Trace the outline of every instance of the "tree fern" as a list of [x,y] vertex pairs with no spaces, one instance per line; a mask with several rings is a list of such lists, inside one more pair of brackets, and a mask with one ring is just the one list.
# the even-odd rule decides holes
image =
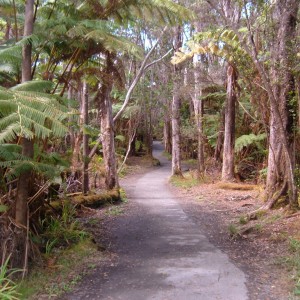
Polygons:
[[247,135],[243,135],[236,139],[235,144],[235,152],[237,153],[241,151],[244,147],[247,147],[253,144],[255,144],[262,141],[266,139],[267,135],[264,133],[256,135],[251,133],[252,134]]
[[242,57],[248,57],[248,54],[243,49],[240,45],[240,42],[237,36],[232,30],[222,29],[217,30],[204,32],[199,32],[194,35],[192,40],[188,41],[187,44],[189,50],[187,51],[182,50],[175,53],[171,60],[172,64],[179,64],[191,58],[195,55],[200,54],[205,54],[209,53],[223,58],[229,62],[233,62],[237,59]]
[[52,179],[60,175],[60,173],[69,165],[66,161],[61,158],[59,154],[55,152],[49,153],[44,153],[40,152],[39,147],[35,146],[35,154],[33,159],[27,158],[21,154],[22,149],[20,145],[14,144],[0,144],[0,167],[6,169],[4,175],[7,180],[11,180],[18,177],[21,174],[26,171],[34,171],[38,174],[43,176],[49,179]]
[[12,90],[0,89],[0,143],[11,142],[18,136],[23,136],[32,140],[35,137],[44,139],[52,135],[57,136],[63,136],[67,131],[67,127],[61,122],[67,118],[67,108],[61,104],[53,97],[47,94],[40,92],[28,91],[33,89],[39,91],[46,90],[50,87],[52,83],[41,81],[33,81],[16,86]]

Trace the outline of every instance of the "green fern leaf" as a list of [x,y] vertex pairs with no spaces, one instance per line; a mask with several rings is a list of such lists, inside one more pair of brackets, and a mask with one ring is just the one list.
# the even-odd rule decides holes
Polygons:
[[53,82],[49,81],[44,81],[38,80],[40,81],[35,80],[37,81],[28,81],[17,85],[11,88],[11,90],[16,91],[23,91],[40,92],[45,92],[50,91],[53,87]]
[[236,139],[235,144],[235,152],[238,153],[245,147],[247,147],[258,142],[260,142],[266,139],[267,135],[265,133],[257,135],[250,133],[252,134],[247,135],[243,135]]

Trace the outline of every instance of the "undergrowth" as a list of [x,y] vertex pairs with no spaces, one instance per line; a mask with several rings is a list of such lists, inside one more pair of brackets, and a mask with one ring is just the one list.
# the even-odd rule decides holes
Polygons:
[[294,274],[293,273],[293,278],[295,282],[294,295],[299,296],[300,296],[300,242],[299,240],[294,238],[290,238],[289,241],[289,247],[290,255],[281,259],[280,262],[284,265],[288,267]]
[[45,297],[49,299],[59,296],[65,292],[69,292],[87,272],[95,267],[95,259],[101,260],[103,258],[97,250],[97,246],[89,239],[85,239],[67,249],[58,251],[55,254],[48,257],[47,266],[40,266],[36,265],[31,271],[25,280],[20,283],[17,290],[20,295],[18,299],[39,299]]
[[66,247],[70,245],[75,244],[83,240],[88,237],[88,233],[83,230],[82,229],[79,223],[75,218],[76,212],[75,206],[69,202],[65,202],[62,208],[62,212],[60,216],[55,216],[51,215],[50,217],[44,219],[41,223],[43,232],[41,236],[42,241],[41,241],[44,246],[44,251],[46,255],[51,255],[52,251],[58,248]]
[[18,271],[19,270],[9,270],[8,267],[9,260],[9,256],[6,261],[4,263],[0,268],[0,299],[5,300],[18,300],[20,295],[17,291],[17,284],[11,279],[10,278],[13,274],[14,273]]

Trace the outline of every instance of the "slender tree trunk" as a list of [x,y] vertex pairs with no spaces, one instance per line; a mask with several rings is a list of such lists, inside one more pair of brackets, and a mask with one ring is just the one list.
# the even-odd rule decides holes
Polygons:
[[172,133],[171,122],[170,117],[168,113],[166,113],[164,117],[164,129],[163,134],[164,132],[164,139],[163,137],[164,143],[164,147],[166,152],[170,154],[171,154],[172,150]]
[[[163,132],[163,136],[164,148],[167,153],[171,154],[172,152],[172,137],[171,116],[171,104],[168,98],[168,89],[163,89],[162,92],[161,99],[163,100],[162,103],[164,108],[163,113],[164,125]],[[161,74],[160,72],[161,77],[159,79],[161,82],[163,86],[168,86],[168,85],[170,81],[169,75],[170,77],[170,70],[164,65],[162,65]]]
[[100,117],[102,138],[103,158],[105,166],[106,173],[106,177],[105,182],[108,189],[118,188],[119,186],[117,170],[117,164],[115,152],[114,129],[114,123],[113,119],[111,98],[110,96],[112,89],[113,84],[111,76],[112,74],[112,63],[111,57],[109,53],[107,53],[106,65],[106,75],[103,84],[102,82],[101,93],[100,91],[101,98],[99,102],[100,106]]
[[200,99],[201,95],[200,69],[199,61],[195,61],[194,64],[194,85],[195,83],[194,90],[193,104],[194,108],[195,120],[197,127],[197,135],[198,144],[197,149],[198,167],[198,171],[199,175],[203,174],[205,169],[204,150],[204,146],[203,119],[203,101]]
[[[73,150],[75,146],[75,133],[73,127],[71,126],[73,125],[69,126],[69,131],[68,129],[70,148]],[[73,89],[71,85],[69,85],[68,90],[68,100],[71,100],[69,101],[68,102],[68,107],[70,110],[71,112],[71,101],[73,98]],[[72,124],[72,115],[70,115],[69,118],[69,124]]]
[[[27,223],[27,218],[28,214],[27,207],[27,201],[30,195],[30,185],[32,180],[31,172],[24,172],[20,177],[18,182],[18,186],[16,202],[16,222],[21,225],[26,227]],[[30,43],[23,46],[22,57],[22,82],[31,81],[31,55],[32,47]],[[27,0],[25,8],[25,17],[24,36],[30,36],[33,32],[33,26],[34,4],[34,0]],[[33,141],[29,140],[26,138],[21,138],[22,152],[23,155],[29,157],[33,157]]]
[[223,154],[222,177],[222,181],[233,181],[235,177],[234,176],[234,153],[235,131],[235,115],[236,93],[236,83],[237,77],[235,69],[232,65],[229,64],[227,70],[227,94],[225,106],[225,122],[224,143]]
[[[83,173],[82,190],[85,195],[89,192],[89,175],[88,171],[89,161],[89,135],[84,132],[83,133]],[[89,117],[88,112],[89,108],[88,97],[88,87],[86,82],[85,79],[83,83],[82,98],[82,108],[83,126],[88,125],[89,123]]]
[[[179,66],[174,66],[174,75],[173,88],[172,111],[172,168],[172,175],[181,175],[182,177],[180,150],[180,96],[181,74],[181,70]],[[182,43],[181,37],[182,33],[182,27],[178,26],[175,33],[175,52],[181,47]]]
[[[78,179],[81,167],[81,151],[82,137],[82,132],[80,131],[76,131],[78,132],[73,132],[74,136],[74,140],[72,157],[71,162],[71,168],[70,168],[72,173],[71,175],[73,180]],[[83,126],[83,117],[82,119],[83,113],[83,105],[82,96],[83,98],[82,91],[82,86],[80,82],[78,82],[77,100],[78,100],[80,108],[79,107],[80,113],[79,126]]]
[[221,112],[219,124],[220,124],[219,127],[218,135],[217,139],[216,146],[214,154],[214,159],[219,162],[221,162],[222,161],[221,156],[222,158],[222,153],[224,138],[225,117],[225,109],[223,108]]
[[152,117],[151,106],[147,115],[148,117],[147,125],[146,142],[147,150],[147,154],[152,156],[153,150],[153,130]]
[[[19,178],[18,183],[16,199],[16,206],[15,219],[16,223],[20,226],[17,234],[16,251],[20,252],[19,258],[19,262],[16,263],[16,266],[24,269],[23,277],[27,271],[27,263],[28,257],[26,249],[27,249],[28,243],[27,237],[29,212],[28,211],[28,205],[27,201],[30,196],[30,193],[32,185],[32,173],[27,171],[21,174]],[[22,51],[22,82],[31,81],[31,58],[32,46],[29,42],[28,44],[24,45]],[[24,36],[28,36],[33,33],[34,13],[34,0],[27,0],[25,7],[25,13]],[[33,156],[33,141],[23,137],[21,139],[22,153],[24,156],[32,158]]]

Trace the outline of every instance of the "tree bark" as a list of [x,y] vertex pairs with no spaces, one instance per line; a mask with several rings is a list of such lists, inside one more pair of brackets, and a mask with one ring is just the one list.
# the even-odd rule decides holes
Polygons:
[[[89,161],[89,135],[84,132],[83,133],[83,171],[82,190],[84,195],[86,195],[89,191],[89,175],[88,171]],[[83,126],[85,126],[89,124],[89,116],[88,112],[89,108],[88,97],[88,87],[86,82],[85,79],[83,83],[82,98],[82,108]]]
[[[271,72],[263,63],[259,57],[257,46],[254,40],[254,30],[251,23],[252,19],[248,15],[248,9],[244,6],[245,18],[248,31],[246,39],[243,33],[239,31],[238,23],[234,20],[230,19],[225,12],[218,8],[218,3],[211,0],[206,0],[212,7],[218,11],[225,21],[226,25],[231,27],[239,38],[244,49],[248,53],[257,69],[269,98],[270,110],[270,141],[268,161],[268,169],[266,191],[266,195],[267,201],[263,208],[269,209],[274,205],[281,196],[286,197],[291,207],[298,207],[298,194],[294,176],[294,155],[291,140],[292,137],[287,127],[290,123],[289,98],[294,93],[292,76],[293,64],[293,58],[291,54],[293,53],[296,29],[297,17],[299,6],[299,0],[295,0],[275,1],[271,8],[273,13],[272,35],[273,40],[269,41],[271,56]],[[235,5],[229,0],[224,0],[228,5]]]
[[[174,66],[173,94],[172,105],[172,120],[171,118],[172,126],[172,175],[178,175],[182,176],[180,150],[180,96],[181,74],[181,70],[179,66]],[[182,44],[182,37],[181,39],[182,31],[182,27],[178,26],[175,33],[174,48],[175,51],[178,51]]]
[[164,117],[164,129],[163,133],[164,139],[163,137],[164,143],[164,148],[167,153],[171,154],[172,152],[172,130],[170,117],[168,113],[166,113]]
[[101,87],[100,94],[99,105],[101,129],[102,139],[103,157],[105,168],[106,173],[105,177],[106,177],[105,181],[107,189],[111,189],[118,188],[119,186],[117,170],[117,165],[115,152],[114,129],[114,123],[113,119],[111,98],[110,96],[112,89],[113,85],[112,72],[112,64],[113,64],[110,53],[106,53],[106,68],[105,73],[106,75]]
[[[27,220],[28,214],[27,201],[30,195],[30,186],[32,178],[31,172],[24,172],[20,177],[18,181],[18,185],[16,201],[16,214],[15,218],[17,223],[23,226],[27,227]],[[30,43],[23,46],[22,57],[22,82],[31,81],[31,55],[32,47]],[[34,3],[34,0],[27,0],[25,8],[25,15],[24,36],[30,36],[33,32]],[[33,141],[27,139],[23,137],[21,140],[22,150],[22,155],[29,157],[33,157]]]
[[194,62],[194,93],[193,102],[195,118],[195,122],[197,127],[197,138],[198,142],[197,149],[198,166],[197,170],[199,175],[203,174],[205,169],[204,150],[204,146],[203,119],[203,100],[201,100],[201,96],[202,90],[201,92],[200,71],[200,65],[197,59]]
[[291,70],[293,62],[292,53],[293,41],[295,40],[296,26],[296,19],[299,6],[299,1],[295,0],[288,0],[286,1],[277,1],[274,13],[274,18],[278,23],[276,42],[271,52],[272,62],[271,72],[272,92],[270,104],[271,108],[270,125],[269,150],[268,161],[268,170],[266,186],[266,195],[268,200],[265,206],[271,207],[277,202],[273,200],[282,196],[288,196],[290,206],[298,206],[297,199],[297,190],[294,179],[294,170],[293,127],[295,126],[292,114],[295,108],[291,107],[291,101],[295,92],[295,80]]
[[222,177],[222,181],[232,181],[235,179],[234,174],[234,154],[235,132],[235,115],[236,93],[236,83],[237,77],[235,69],[230,63],[227,68],[227,94],[225,106],[225,122],[224,139],[223,154]]
[[214,158],[217,162],[221,162],[223,146],[224,137],[225,119],[225,109],[223,108],[220,114],[219,128],[218,133],[217,139],[216,146],[214,154]]
[[[28,211],[28,204],[27,202],[30,195],[32,184],[32,175],[31,171],[27,171],[19,175],[16,198],[16,205],[15,220],[19,227],[16,238],[16,251],[19,252],[19,262],[16,263],[16,267],[23,268],[23,277],[27,272],[27,265],[28,257],[26,249],[27,249],[28,243],[27,237],[29,212]],[[22,82],[26,82],[31,80],[31,61],[32,45],[29,43],[24,45],[22,51]],[[33,33],[34,13],[34,0],[26,0],[25,13],[24,36],[28,36]],[[21,138],[22,154],[23,155],[32,159],[34,152],[33,141],[23,137]]]

